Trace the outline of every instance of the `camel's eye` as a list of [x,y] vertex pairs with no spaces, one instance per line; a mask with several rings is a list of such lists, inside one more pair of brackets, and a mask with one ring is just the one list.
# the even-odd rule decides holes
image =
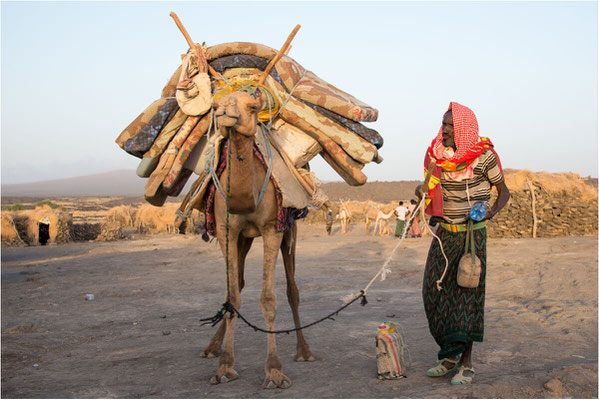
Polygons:
[[248,111],[251,113],[256,113],[258,110],[258,106],[256,105],[248,105]]

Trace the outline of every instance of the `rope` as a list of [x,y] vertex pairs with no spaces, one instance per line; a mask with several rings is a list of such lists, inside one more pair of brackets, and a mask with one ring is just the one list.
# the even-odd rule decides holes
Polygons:
[[213,327],[221,321],[224,317],[226,312],[230,312],[230,319],[235,314],[245,323],[256,331],[271,334],[280,334],[284,333],[287,334],[308,328],[329,319],[334,321],[333,315],[336,315],[360,298],[362,298],[361,305],[364,306],[368,303],[364,293],[361,294],[335,311],[322,318],[311,323],[297,328],[281,330],[274,330],[272,331],[261,328],[249,322],[246,318],[241,315],[237,309],[228,301],[224,303],[222,308],[215,316],[208,318],[200,319],[200,322],[205,322],[201,325],[211,324]]
[[261,125],[261,130],[264,137],[267,150],[268,163],[268,167],[263,185],[260,191],[256,206],[257,207],[260,203],[267,188],[272,172],[273,168],[272,155],[272,151],[270,143],[265,129],[264,128],[264,124],[260,123]]

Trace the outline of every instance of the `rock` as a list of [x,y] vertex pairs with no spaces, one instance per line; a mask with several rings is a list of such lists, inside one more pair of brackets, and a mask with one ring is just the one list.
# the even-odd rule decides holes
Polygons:
[[544,384],[544,388],[549,391],[558,394],[556,395],[561,395],[563,392],[563,386],[561,381],[557,379],[551,379],[551,380],[547,382]]

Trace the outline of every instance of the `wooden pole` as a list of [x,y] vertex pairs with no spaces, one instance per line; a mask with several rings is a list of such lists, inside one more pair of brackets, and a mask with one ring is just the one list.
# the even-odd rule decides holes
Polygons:
[[527,184],[531,194],[532,210],[533,220],[533,224],[532,237],[536,239],[537,227],[537,220],[535,204],[536,200],[535,198],[534,187],[532,183],[528,178],[527,180]]
[[196,45],[192,40],[190,36],[178,17],[175,12],[171,12],[170,15],[173,19],[178,27],[185,38],[190,48],[195,51],[198,62],[198,68],[201,61],[206,64],[209,72],[213,77],[217,77],[220,75],[208,64],[202,48]]
[[270,71],[282,56],[287,52],[291,42],[299,29],[302,28],[298,23],[288,37],[286,41],[278,52],[269,63],[261,76],[258,81],[258,84],[262,85],[266,79],[270,72]]

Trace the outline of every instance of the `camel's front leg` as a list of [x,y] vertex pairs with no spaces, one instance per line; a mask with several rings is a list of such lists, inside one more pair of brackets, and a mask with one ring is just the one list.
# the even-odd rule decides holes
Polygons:
[[[253,242],[253,238],[246,238],[240,234],[238,238],[238,259],[237,259],[239,283],[239,288],[240,294],[244,286],[244,270],[245,260]],[[211,358],[221,354],[221,349],[226,327],[225,321],[222,321],[217,331],[212,338],[208,346],[201,352],[201,357],[206,358]]]
[[[222,325],[224,327],[223,350],[219,359],[219,367],[215,375],[211,378],[210,383],[214,384],[225,383],[237,378],[238,374],[233,368],[235,363],[234,350],[234,329],[237,318],[235,314],[231,319],[231,315],[227,312],[224,317]],[[240,293],[238,261],[238,246],[237,239],[240,232],[237,228],[238,225],[230,221],[229,235],[228,240],[228,265],[227,269],[228,289],[228,300],[238,311],[240,307]],[[225,223],[217,224],[217,237],[223,253],[226,257],[227,240]],[[234,216],[230,214],[230,219],[233,220]]]
[[[263,286],[260,302],[265,321],[266,329],[270,331],[275,330],[276,302],[276,296],[274,286],[274,276],[276,261],[283,236],[283,234],[275,231],[274,225],[262,232],[264,245]],[[266,377],[263,384],[263,388],[287,388],[292,385],[290,379],[283,374],[282,365],[277,354],[275,334],[267,334],[267,359],[265,365],[265,369]]]

